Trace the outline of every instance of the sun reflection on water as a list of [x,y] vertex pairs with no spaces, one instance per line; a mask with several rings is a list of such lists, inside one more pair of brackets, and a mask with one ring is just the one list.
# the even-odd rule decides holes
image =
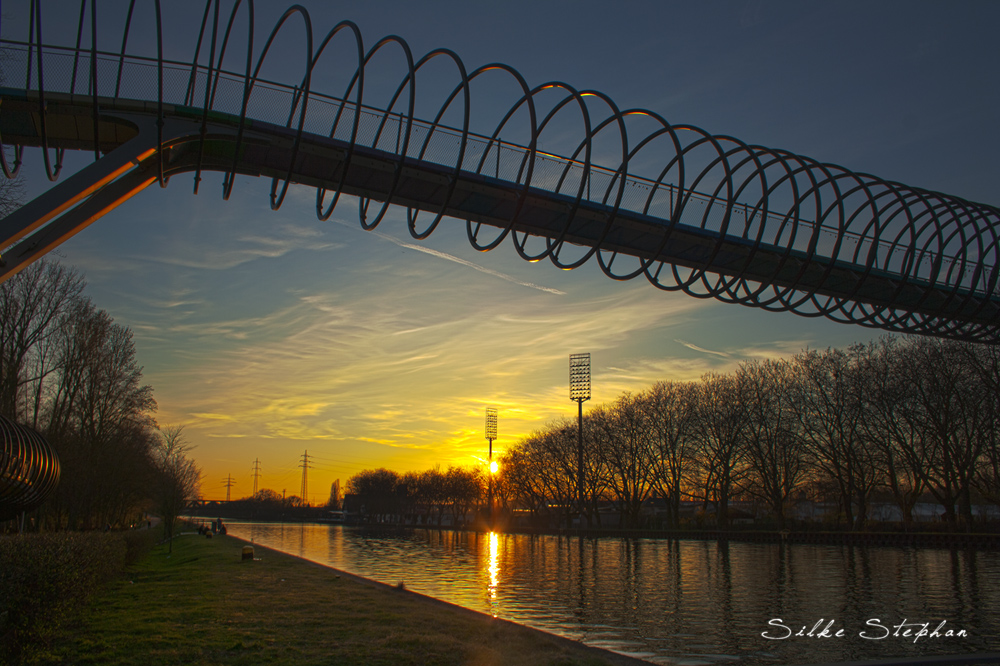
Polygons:
[[499,563],[499,535],[495,532],[489,532],[489,595],[491,611],[494,618],[498,618],[498,605],[497,594],[500,568]]

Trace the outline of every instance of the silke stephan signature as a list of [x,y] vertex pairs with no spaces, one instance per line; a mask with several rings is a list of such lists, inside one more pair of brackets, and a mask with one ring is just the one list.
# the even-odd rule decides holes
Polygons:
[[[856,633],[858,637],[868,640],[901,639],[911,640],[915,643],[923,639],[930,640],[946,638],[968,638],[968,633],[965,629],[949,627],[947,620],[927,622],[912,622],[905,619],[895,624],[876,618],[870,618],[865,623],[865,627]],[[838,625],[837,620],[821,618],[811,625],[803,625],[796,631],[797,624],[787,623],[779,617],[768,621],[769,628],[760,635],[767,640],[781,640],[797,638],[844,638],[849,636],[848,629]]]

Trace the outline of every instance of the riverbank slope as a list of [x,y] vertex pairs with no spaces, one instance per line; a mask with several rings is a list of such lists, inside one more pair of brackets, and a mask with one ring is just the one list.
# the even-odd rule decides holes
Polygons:
[[375,583],[256,545],[253,561],[240,561],[244,541],[231,537],[182,536],[174,540],[172,554],[160,545],[136,567],[130,576],[96,599],[82,617],[62,630],[45,650],[34,655],[33,663],[59,663],[151,666],[182,663],[307,665],[312,664],[468,664],[497,665],[642,664],[646,662],[590,647],[403,590]]

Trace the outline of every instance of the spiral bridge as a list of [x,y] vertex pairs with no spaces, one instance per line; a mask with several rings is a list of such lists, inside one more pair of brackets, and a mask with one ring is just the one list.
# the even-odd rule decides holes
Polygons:
[[[391,205],[406,207],[409,232],[416,239],[427,238],[446,217],[465,221],[468,240],[477,250],[491,250],[509,238],[520,257],[571,269],[593,260],[612,279],[644,278],[657,287],[698,297],[884,329],[991,343],[1000,342],[1000,209],[913,187],[671,122],[649,110],[620,108],[604,94],[555,81],[532,87],[511,67],[492,63],[470,71],[455,53],[441,48],[416,59],[403,39],[390,35],[367,50],[358,27],[345,20],[316,39],[308,13],[297,5],[284,13],[259,51],[254,48],[253,5],[237,1],[229,12],[211,0],[188,23],[198,30],[195,50],[189,61],[166,60],[160,3],[130,3],[119,49],[99,49],[100,22],[95,3],[81,2],[76,44],[46,44],[42,1],[33,0],[26,34],[1,38],[0,140],[13,151],[1,165],[8,178],[18,174],[26,146],[40,147],[48,178],[58,179],[64,149],[93,150],[95,162],[0,222],[1,281],[149,185],[190,171],[197,193],[203,170],[223,172],[223,198],[236,192],[237,174],[272,178],[270,208],[280,208],[291,182],[316,187],[316,216],[327,220],[343,194],[358,196],[360,224],[375,229]],[[301,68],[281,83],[262,76],[276,38],[291,30],[302,45]],[[395,86],[372,80],[372,62],[398,56],[401,75]],[[496,103],[473,105],[474,94],[514,89],[506,112],[495,114]],[[340,71],[344,88],[331,93],[314,90],[314,81]],[[438,96],[417,93],[440,88],[444,65],[454,72],[454,81]],[[129,32],[140,23],[156,36],[138,45]],[[335,42],[355,54],[348,63],[330,57]],[[576,140],[564,140],[569,125],[580,127]]]
[[57,485],[60,477],[60,462],[56,453],[42,436],[32,429],[19,425],[0,414],[0,521],[8,520],[25,511],[30,511],[40,506]]

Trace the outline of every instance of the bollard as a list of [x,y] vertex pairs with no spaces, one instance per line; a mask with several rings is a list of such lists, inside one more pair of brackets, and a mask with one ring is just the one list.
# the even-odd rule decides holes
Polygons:
[[254,556],[254,550],[252,546],[247,545],[242,548],[242,560],[244,561],[249,560],[253,560]]

